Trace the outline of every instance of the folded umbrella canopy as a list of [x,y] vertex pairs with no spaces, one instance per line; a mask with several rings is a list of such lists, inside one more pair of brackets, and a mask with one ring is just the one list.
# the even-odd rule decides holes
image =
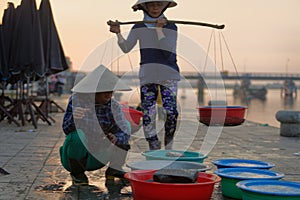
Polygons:
[[0,82],[8,80],[8,79],[10,75],[8,70],[7,59],[7,55],[4,43],[5,39],[4,41],[3,27],[4,26],[0,25]]
[[31,76],[37,75],[40,77],[44,76],[46,72],[44,55],[43,50],[42,36],[41,32],[40,21],[37,9],[35,0],[22,0],[21,5],[17,7],[16,11],[15,20],[15,25],[12,36],[11,50],[10,54],[9,67],[12,74],[21,74],[27,76]]
[[67,64],[64,52],[61,43],[56,27],[53,17],[51,6],[49,0],[42,0],[39,9],[39,13],[41,25],[42,38],[43,44],[43,51],[45,59],[46,68],[47,68],[46,72],[48,75],[51,74],[57,73],[65,70],[69,68],[68,64]]
[[8,3],[8,7],[4,11],[4,13],[2,19],[2,24],[0,34],[1,34],[0,41],[0,68],[0,79],[3,81],[7,82],[11,76],[11,75],[9,71],[8,64],[10,53],[11,47],[12,35],[15,23],[14,22],[14,13],[15,9],[13,3]]

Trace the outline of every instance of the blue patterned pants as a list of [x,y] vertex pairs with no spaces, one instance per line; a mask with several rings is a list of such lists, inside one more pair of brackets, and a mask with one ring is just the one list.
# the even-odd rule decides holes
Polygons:
[[178,116],[177,105],[177,97],[178,81],[168,80],[170,81],[164,81],[158,84],[154,83],[146,84],[141,86],[141,98],[142,110],[144,114],[143,119],[143,123],[144,133],[147,141],[153,141],[158,140],[156,129],[156,102],[158,95],[159,90],[162,98],[162,104],[164,109],[166,113],[166,120],[164,125],[165,131],[165,145],[173,139],[176,128],[177,120]]

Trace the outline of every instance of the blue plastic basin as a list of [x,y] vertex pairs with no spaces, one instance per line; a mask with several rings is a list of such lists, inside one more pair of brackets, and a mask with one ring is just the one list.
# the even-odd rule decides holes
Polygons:
[[265,162],[258,160],[241,159],[237,159],[232,158],[228,159],[222,159],[213,161],[213,164],[217,166],[217,168],[247,168],[264,169],[269,169],[275,166],[275,164],[269,162]]

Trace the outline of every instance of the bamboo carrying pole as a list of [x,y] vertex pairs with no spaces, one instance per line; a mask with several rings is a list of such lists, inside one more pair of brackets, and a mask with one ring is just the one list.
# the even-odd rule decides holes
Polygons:
[[[204,26],[213,28],[218,29],[224,29],[225,27],[225,25],[223,23],[222,25],[212,24],[200,22],[185,21],[175,20],[167,20],[168,23],[174,23],[178,24],[191,25]],[[111,26],[112,25],[126,25],[131,24],[148,23],[156,23],[156,21],[130,21],[126,22],[114,21],[110,20],[106,23]]]

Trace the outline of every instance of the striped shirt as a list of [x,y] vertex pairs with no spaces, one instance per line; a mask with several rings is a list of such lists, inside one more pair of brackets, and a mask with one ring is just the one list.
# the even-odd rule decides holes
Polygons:
[[[94,95],[89,96],[86,94],[82,95],[78,94],[73,94],[70,98],[66,111],[64,115],[62,127],[64,132],[66,135],[78,129],[82,130],[90,141],[94,138],[99,142],[99,138],[104,138],[109,132],[115,135],[117,139],[116,145],[128,144],[130,136],[130,129],[126,120],[123,113],[121,105],[112,98],[108,103],[99,105],[95,104],[94,99]],[[89,108],[89,110],[82,119],[73,119],[73,111],[74,107]]]

